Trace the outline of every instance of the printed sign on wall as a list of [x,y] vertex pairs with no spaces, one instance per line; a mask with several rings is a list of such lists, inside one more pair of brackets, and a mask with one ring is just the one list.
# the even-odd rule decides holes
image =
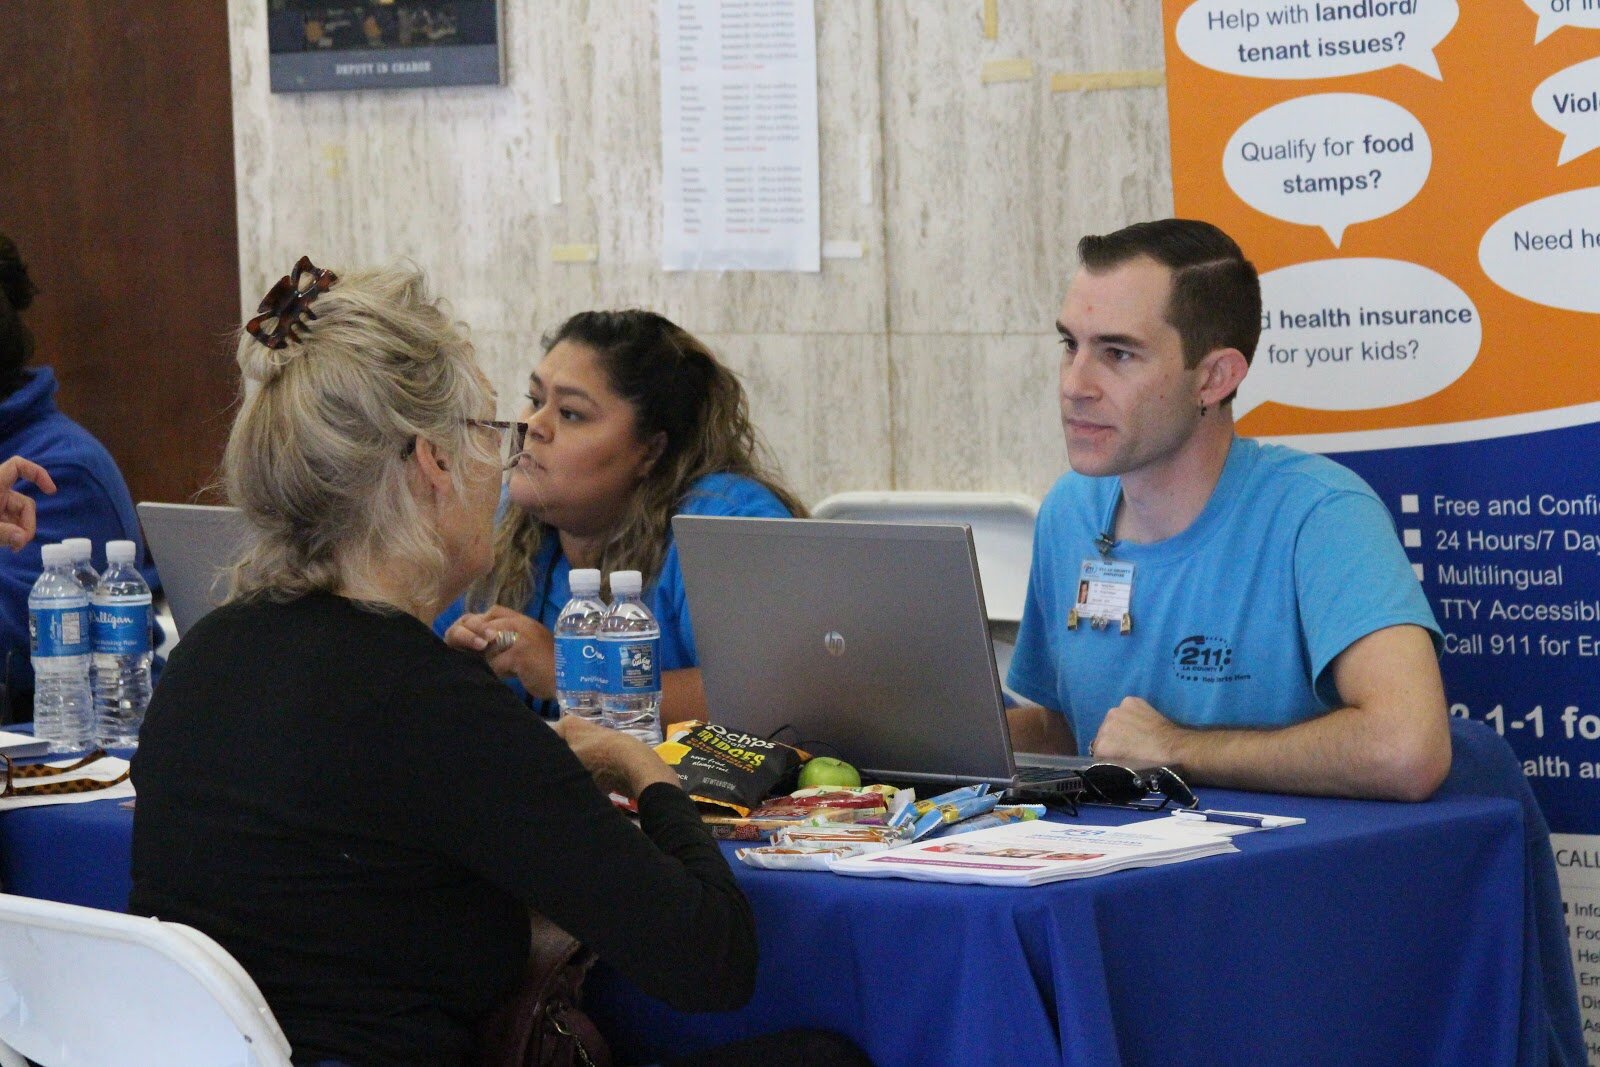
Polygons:
[[268,0],[268,30],[271,92],[280,92],[486,84],[501,84],[503,77],[499,0],[370,0],[366,2],[328,3],[311,0]]

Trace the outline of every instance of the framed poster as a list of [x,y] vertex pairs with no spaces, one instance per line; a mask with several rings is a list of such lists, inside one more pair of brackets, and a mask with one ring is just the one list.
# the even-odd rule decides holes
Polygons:
[[271,92],[287,92],[493,84],[504,83],[500,0],[376,0],[336,3],[313,0],[267,0]]

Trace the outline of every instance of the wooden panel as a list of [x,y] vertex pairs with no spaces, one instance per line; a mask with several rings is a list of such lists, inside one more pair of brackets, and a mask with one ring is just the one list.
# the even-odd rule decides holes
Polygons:
[[41,292],[24,318],[39,340],[36,362],[53,366],[61,382],[58,405],[100,439],[117,459],[135,499],[187,500],[215,479],[238,382],[227,333],[238,324],[237,242],[226,8],[208,0],[167,0],[159,5],[115,0],[0,4],[0,228],[15,238]]

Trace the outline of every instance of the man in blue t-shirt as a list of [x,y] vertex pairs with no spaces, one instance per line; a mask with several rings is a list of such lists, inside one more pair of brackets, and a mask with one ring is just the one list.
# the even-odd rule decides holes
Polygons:
[[1377,798],[1424,799],[1442,782],[1451,761],[1447,714],[1437,655],[1439,630],[1381,502],[1358,476],[1329,460],[1235,436],[1231,403],[1260,338],[1261,298],[1257,273],[1231,238],[1208,223],[1170,218],[1084,239],[1057,325],[1063,345],[1059,402],[1072,470],[1053,487],[1039,514],[1028,597],[1007,684],[1034,705],[1011,711],[1014,743],[1019,750],[1085,752],[1118,764],[1179,764],[1194,781],[1227,787]]

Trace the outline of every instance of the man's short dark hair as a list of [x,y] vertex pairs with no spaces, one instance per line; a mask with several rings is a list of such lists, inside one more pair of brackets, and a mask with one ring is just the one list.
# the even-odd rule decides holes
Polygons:
[[1220,348],[1236,348],[1249,364],[1260,338],[1262,300],[1257,272],[1235,241],[1216,226],[1203,221],[1173,218],[1133,224],[1108,235],[1084,235],[1077,248],[1082,267],[1097,274],[1145,255],[1172,270],[1172,291],[1165,317],[1181,337],[1186,365],[1194,368],[1206,354]]

